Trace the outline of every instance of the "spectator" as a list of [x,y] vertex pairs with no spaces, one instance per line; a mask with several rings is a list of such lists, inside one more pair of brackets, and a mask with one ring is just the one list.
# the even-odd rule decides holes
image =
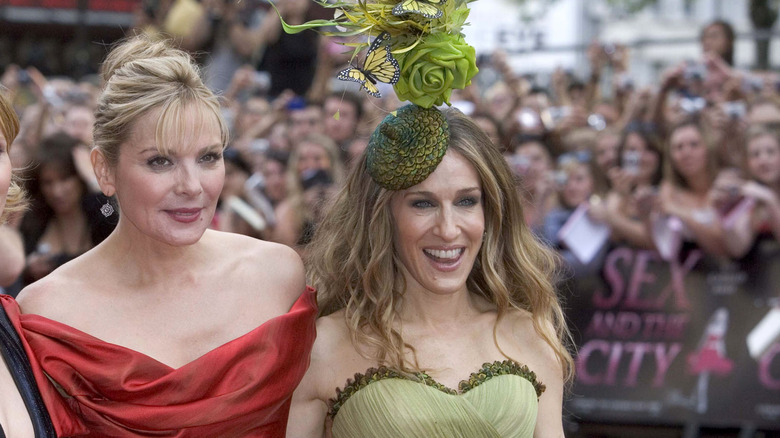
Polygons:
[[618,148],[621,142],[620,133],[612,129],[605,129],[597,134],[594,142],[593,157],[592,161],[594,168],[593,174],[596,193],[604,195],[609,188],[609,182],[606,176],[609,170],[619,165],[618,152]]
[[237,233],[257,238],[263,237],[268,228],[269,222],[249,201],[246,191],[246,183],[252,172],[250,165],[244,160],[238,151],[232,148],[226,148],[223,154],[225,165],[225,181],[219,197],[218,205],[212,223],[212,228],[222,231]]
[[644,215],[640,208],[640,202],[644,197],[656,192],[662,177],[662,149],[659,142],[652,132],[640,128],[641,125],[630,125],[623,135],[618,149],[619,165],[611,168],[607,171],[611,188],[601,202],[592,205],[590,213],[594,217],[608,224],[611,229],[611,240],[618,243],[646,249],[653,249],[654,245],[649,230],[645,225]]
[[[283,32],[279,17],[274,13],[268,13],[264,17],[259,27],[255,29],[235,30],[234,41],[243,40],[244,44],[236,48],[242,55],[260,59],[256,66],[258,70],[268,72],[270,79],[269,98],[274,99],[286,90],[291,90],[298,96],[305,96],[312,85],[316,67],[319,35],[312,30],[294,34]],[[285,22],[292,25],[300,24],[307,20],[310,12],[311,0],[282,0],[274,3]]]
[[718,56],[730,66],[734,66],[734,46],[735,34],[732,26],[727,22],[723,20],[715,20],[704,27],[701,32],[700,39],[701,48],[703,54],[714,54]]
[[261,171],[264,179],[264,187],[263,192],[273,206],[277,206],[287,195],[286,175],[288,156],[289,155],[272,150],[266,152]]
[[540,140],[529,139],[519,144],[515,149],[514,156],[510,158],[514,172],[519,179],[519,185],[520,193],[523,199],[523,210],[527,225],[533,230],[539,231],[545,216],[555,206],[552,158],[545,146]]
[[487,113],[474,113],[471,118],[488,136],[495,145],[498,146],[501,151],[504,152],[506,148],[503,137],[503,131],[501,125],[494,117]]
[[322,134],[324,130],[323,115],[322,108],[318,105],[311,103],[294,103],[294,107],[288,110],[288,137],[291,145],[296,145],[303,139],[312,134]]
[[546,214],[543,221],[542,235],[545,241],[558,250],[566,264],[574,276],[597,272],[603,262],[603,251],[600,257],[596,257],[585,263],[581,261],[560,241],[559,233],[574,212],[580,205],[589,203],[594,191],[594,180],[590,163],[590,156],[588,152],[582,151],[561,155],[558,160],[558,165],[556,173],[556,192],[558,200],[557,205]]
[[724,255],[725,251],[722,232],[714,208],[708,195],[717,173],[717,159],[712,145],[705,136],[706,130],[692,118],[678,123],[670,129],[665,152],[664,176],[659,193],[658,213],[677,218],[682,224],[682,236],[686,241],[694,243],[709,254]]
[[345,162],[348,155],[348,146],[357,133],[358,127],[361,121],[363,100],[358,94],[347,91],[339,93],[332,93],[326,97],[323,104],[324,120],[324,134],[331,138],[338,145],[342,152],[342,157]]
[[92,133],[92,129],[95,120],[93,107],[82,104],[72,105],[65,110],[62,128],[65,133],[81,141],[83,145],[91,146],[93,142]]
[[713,193],[716,203],[724,213],[723,223],[726,248],[730,256],[737,258],[745,256],[754,244],[758,236],[764,235],[772,236],[780,242],[780,143],[777,132],[761,126],[753,126],[748,134],[748,140],[744,155],[745,171],[749,179],[742,179],[733,172],[722,172],[716,180]]
[[362,137],[356,137],[349,143],[347,151],[347,155],[348,155],[346,163],[351,166],[355,163],[357,163],[367,147],[369,139],[361,136]]
[[287,198],[276,207],[277,225],[270,239],[299,249],[303,251],[311,238],[325,203],[334,190],[334,185],[340,184],[343,178],[343,166],[338,148],[331,139],[321,134],[313,134],[303,139],[296,147],[291,154],[287,170]]
[[29,211],[24,215],[20,227],[24,240],[25,252],[27,259],[22,282],[28,284],[45,276],[61,265],[85,252],[103,240],[111,231],[115,223],[108,220],[100,215],[99,208],[107,200],[102,196],[89,191],[89,185],[78,172],[73,157],[73,149],[80,147],[80,141],[63,133],[58,133],[44,139],[39,148],[35,163],[27,180],[27,190],[30,195],[31,203]]

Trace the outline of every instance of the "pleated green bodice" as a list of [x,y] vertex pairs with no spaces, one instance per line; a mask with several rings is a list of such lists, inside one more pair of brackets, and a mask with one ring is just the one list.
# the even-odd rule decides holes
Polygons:
[[418,373],[415,380],[388,368],[373,369],[363,374],[357,374],[331,402],[330,414],[333,418],[332,433],[333,438],[360,438],[371,437],[380,438],[415,437],[426,438],[487,437],[506,438],[533,437],[539,398],[545,387],[536,380],[535,374],[526,367],[507,360],[502,362],[487,363],[467,380],[461,382],[457,391],[441,385],[424,373]]

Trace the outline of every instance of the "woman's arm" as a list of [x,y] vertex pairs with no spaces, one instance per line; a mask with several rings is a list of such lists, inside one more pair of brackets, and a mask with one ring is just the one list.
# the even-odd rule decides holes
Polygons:
[[30,419],[23,401],[16,387],[14,380],[1,356],[0,357],[0,426],[7,437],[33,438],[35,435],[32,423]]
[[645,224],[642,220],[633,218],[625,214],[627,201],[622,196],[616,193],[610,193],[607,198],[606,203],[606,211],[605,220],[611,226],[613,239],[617,240],[621,240],[632,246],[645,249],[653,249],[654,245],[651,237]]
[[724,245],[729,256],[735,258],[741,258],[749,251],[755,239],[756,234],[753,228],[753,221],[755,208],[754,206],[734,219],[733,223],[727,226],[724,224],[723,230],[724,234]]
[[709,205],[704,209],[695,210],[685,205],[677,200],[673,199],[672,193],[674,189],[668,185],[662,188],[660,196],[661,209],[663,213],[679,218],[685,226],[692,234],[697,245],[706,252],[715,255],[726,255],[726,250],[723,235],[723,231],[718,219],[717,212]]
[[[536,357],[533,368],[539,379],[545,386],[545,390],[540,397],[534,434],[535,438],[564,438],[562,414],[563,410],[563,395],[564,391],[563,368],[552,347],[534,330],[529,347]],[[552,326],[548,326],[548,333],[554,333]]]
[[328,411],[327,399],[335,395],[336,385],[332,382],[340,380],[336,375],[353,348],[348,336],[342,319],[333,314],[317,320],[317,337],[312,348],[311,361],[306,374],[293,395],[286,436],[290,438],[319,438],[330,437],[330,424],[327,417]]
[[742,186],[742,193],[746,196],[756,199],[760,205],[764,207],[764,211],[766,215],[766,220],[770,225],[771,230],[776,240],[780,241],[780,196],[774,191],[769,188],[752,181],[751,181]]
[[326,436],[325,423],[328,409],[326,403],[318,398],[317,383],[317,375],[321,372],[315,364],[313,359],[312,363],[303,379],[293,394],[292,403],[289,416],[286,436],[290,438],[321,438]]

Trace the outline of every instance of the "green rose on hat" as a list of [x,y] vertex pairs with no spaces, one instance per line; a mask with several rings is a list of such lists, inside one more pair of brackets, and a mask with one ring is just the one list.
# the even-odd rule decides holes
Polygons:
[[423,107],[428,108],[446,103],[448,104],[453,88],[462,89],[469,85],[477,72],[475,49],[466,43],[461,34],[442,33],[428,34],[410,51],[396,55],[400,68],[400,77],[394,88],[399,99],[406,100]]

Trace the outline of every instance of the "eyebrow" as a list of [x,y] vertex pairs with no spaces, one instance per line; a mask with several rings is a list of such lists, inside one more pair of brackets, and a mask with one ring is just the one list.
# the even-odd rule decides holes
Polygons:
[[[211,150],[218,149],[222,149],[222,143],[214,143],[214,144],[206,146],[202,148],[198,151],[198,155],[205,153]],[[145,149],[139,152],[139,155],[143,155],[150,152],[154,152],[156,153],[161,152],[159,148],[155,146],[150,147]]]
[[[411,192],[407,192],[404,196],[422,195],[422,196],[435,197],[435,193],[428,191],[415,191]],[[481,192],[481,189],[478,187],[470,187],[461,189],[456,192],[457,195],[461,195],[469,193],[476,191]]]

